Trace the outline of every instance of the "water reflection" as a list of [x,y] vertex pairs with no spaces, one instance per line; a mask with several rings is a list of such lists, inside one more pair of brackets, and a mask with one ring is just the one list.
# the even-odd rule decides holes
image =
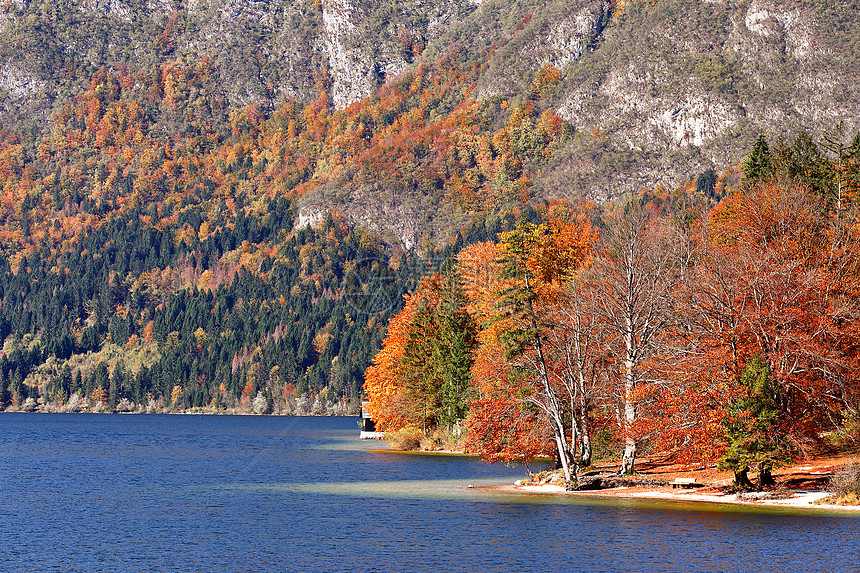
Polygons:
[[[614,518],[624,527],[647,525],[654,519],[663,527],[673,527],[672,516],[684,515],[683,525],[701,532],[714,529],[730,515],[737,515],[746,520],[754,516],[836,516],[860,519],[857,511],[813,507],[761,506],[608,496],[597,494],[575,494],[523,492],[508,486],[499,486],[500,481],[511,483],[520,477],[517,473],[506,476],[496,475],[492,477],[469,479],[441,479],[415,480],[292,482],[223,485],[220,489],[234,489],[344,496],[364,498],[370,497],[382,499],[455,500],[505,505],[513,508],[536,505],[553,506],[606,507],[616,509]],[[380,460],[404,462],[380,453]],[[692,525],[688,515],[712,516],[703,520],[694,517]]]

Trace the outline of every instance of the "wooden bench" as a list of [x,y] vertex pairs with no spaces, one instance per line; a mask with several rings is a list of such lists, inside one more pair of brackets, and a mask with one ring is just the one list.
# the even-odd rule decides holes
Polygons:
[[703,487],[705,484],[697,483],[696,478],[677,478],[669,484],[674,488],[692,488]]

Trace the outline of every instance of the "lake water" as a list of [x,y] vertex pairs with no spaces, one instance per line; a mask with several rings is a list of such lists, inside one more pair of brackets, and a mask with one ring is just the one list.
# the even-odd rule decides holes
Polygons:
[[313,571],[405,572],[418,571],[847,571],[860,569],[860,518],[820,512],[755,513],[667,504],[611,502],[576,497],[507,495],[479,486],[508,484],[524,476],[524,468],[491,465],[462,456],[410,455],[379,451],[384,442],[359,442],[357,418],[322,418],[199,416],[0,414],[0,571],[162,571],[166,572]]

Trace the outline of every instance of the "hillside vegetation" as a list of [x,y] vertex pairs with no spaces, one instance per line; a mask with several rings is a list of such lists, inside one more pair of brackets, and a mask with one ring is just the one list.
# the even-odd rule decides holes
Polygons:
[[367,407],[380,427],[401,442],[431,448],[446,447],[460,437],[466,450],[493,460],[530,460],[538,456],[553,456],[571,487],[596,458],[620,460],[619,474],[634,473],[636,459],[646,450],[650,457],[733,470],[736,488],[752,487],[748,473],[756,470],[760,488],[774,485],[773,468],[833,448],[850,451],[858,448],[860,292],[856,288],[860,263],[860,133],[829,160],[806,135],[773,150],[762,137],[744,164],[742,184],[714,205],[689,191],[667,196],[646,193],[611,206],[549,204],[540,222],[521,221],[497,240],[465,246],[450,266],[425,277],[390,323],[383,346],[366,374]]
[[368,365],[391,317],[427,270],[438,268],[464,245],[493,240],[520,218],[535,221],[559,199],[604,199],[647,188],[660,197],[697,181],[706,200],[715,200],[738,180],[734,167],[750,151],[760,130],[789,142],[804,128],[819,142],[840,123],[845,142],[856,129],[855,34],[858,24],[853,3],[619,2],[400,2],[235,2],[7,2],[0,7],[0,250],[0,332],[2,339],[0,402],[13,409],[107,409],[280,411],[339,411],[356,406]]

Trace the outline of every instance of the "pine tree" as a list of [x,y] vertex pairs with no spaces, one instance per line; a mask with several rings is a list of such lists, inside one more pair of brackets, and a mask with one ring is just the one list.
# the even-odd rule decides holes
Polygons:
[[778,425],[779,418],[778,391],[771,378],[769,365],[760,357],[754,357],[741,374],[740,384],[747,395],[739,400],[731,407],[730,415],[724,423],[727,448],[720,465],[724,469],[731,469],[735,475],[735,486],[743,488],[753,487],[747,475],[753,465],[759,468],[759,488],[775,484],[771,473],[774,466],[787,459],[788,446],[784,441]]
[[766,139],[764,135],[760,134],[757,139],[750,154],[744,162],[742,167],[744,175],[748,183],[752,184],[760,180],[766,179],[771,176],[771,165],[772,163],[770,150]]

